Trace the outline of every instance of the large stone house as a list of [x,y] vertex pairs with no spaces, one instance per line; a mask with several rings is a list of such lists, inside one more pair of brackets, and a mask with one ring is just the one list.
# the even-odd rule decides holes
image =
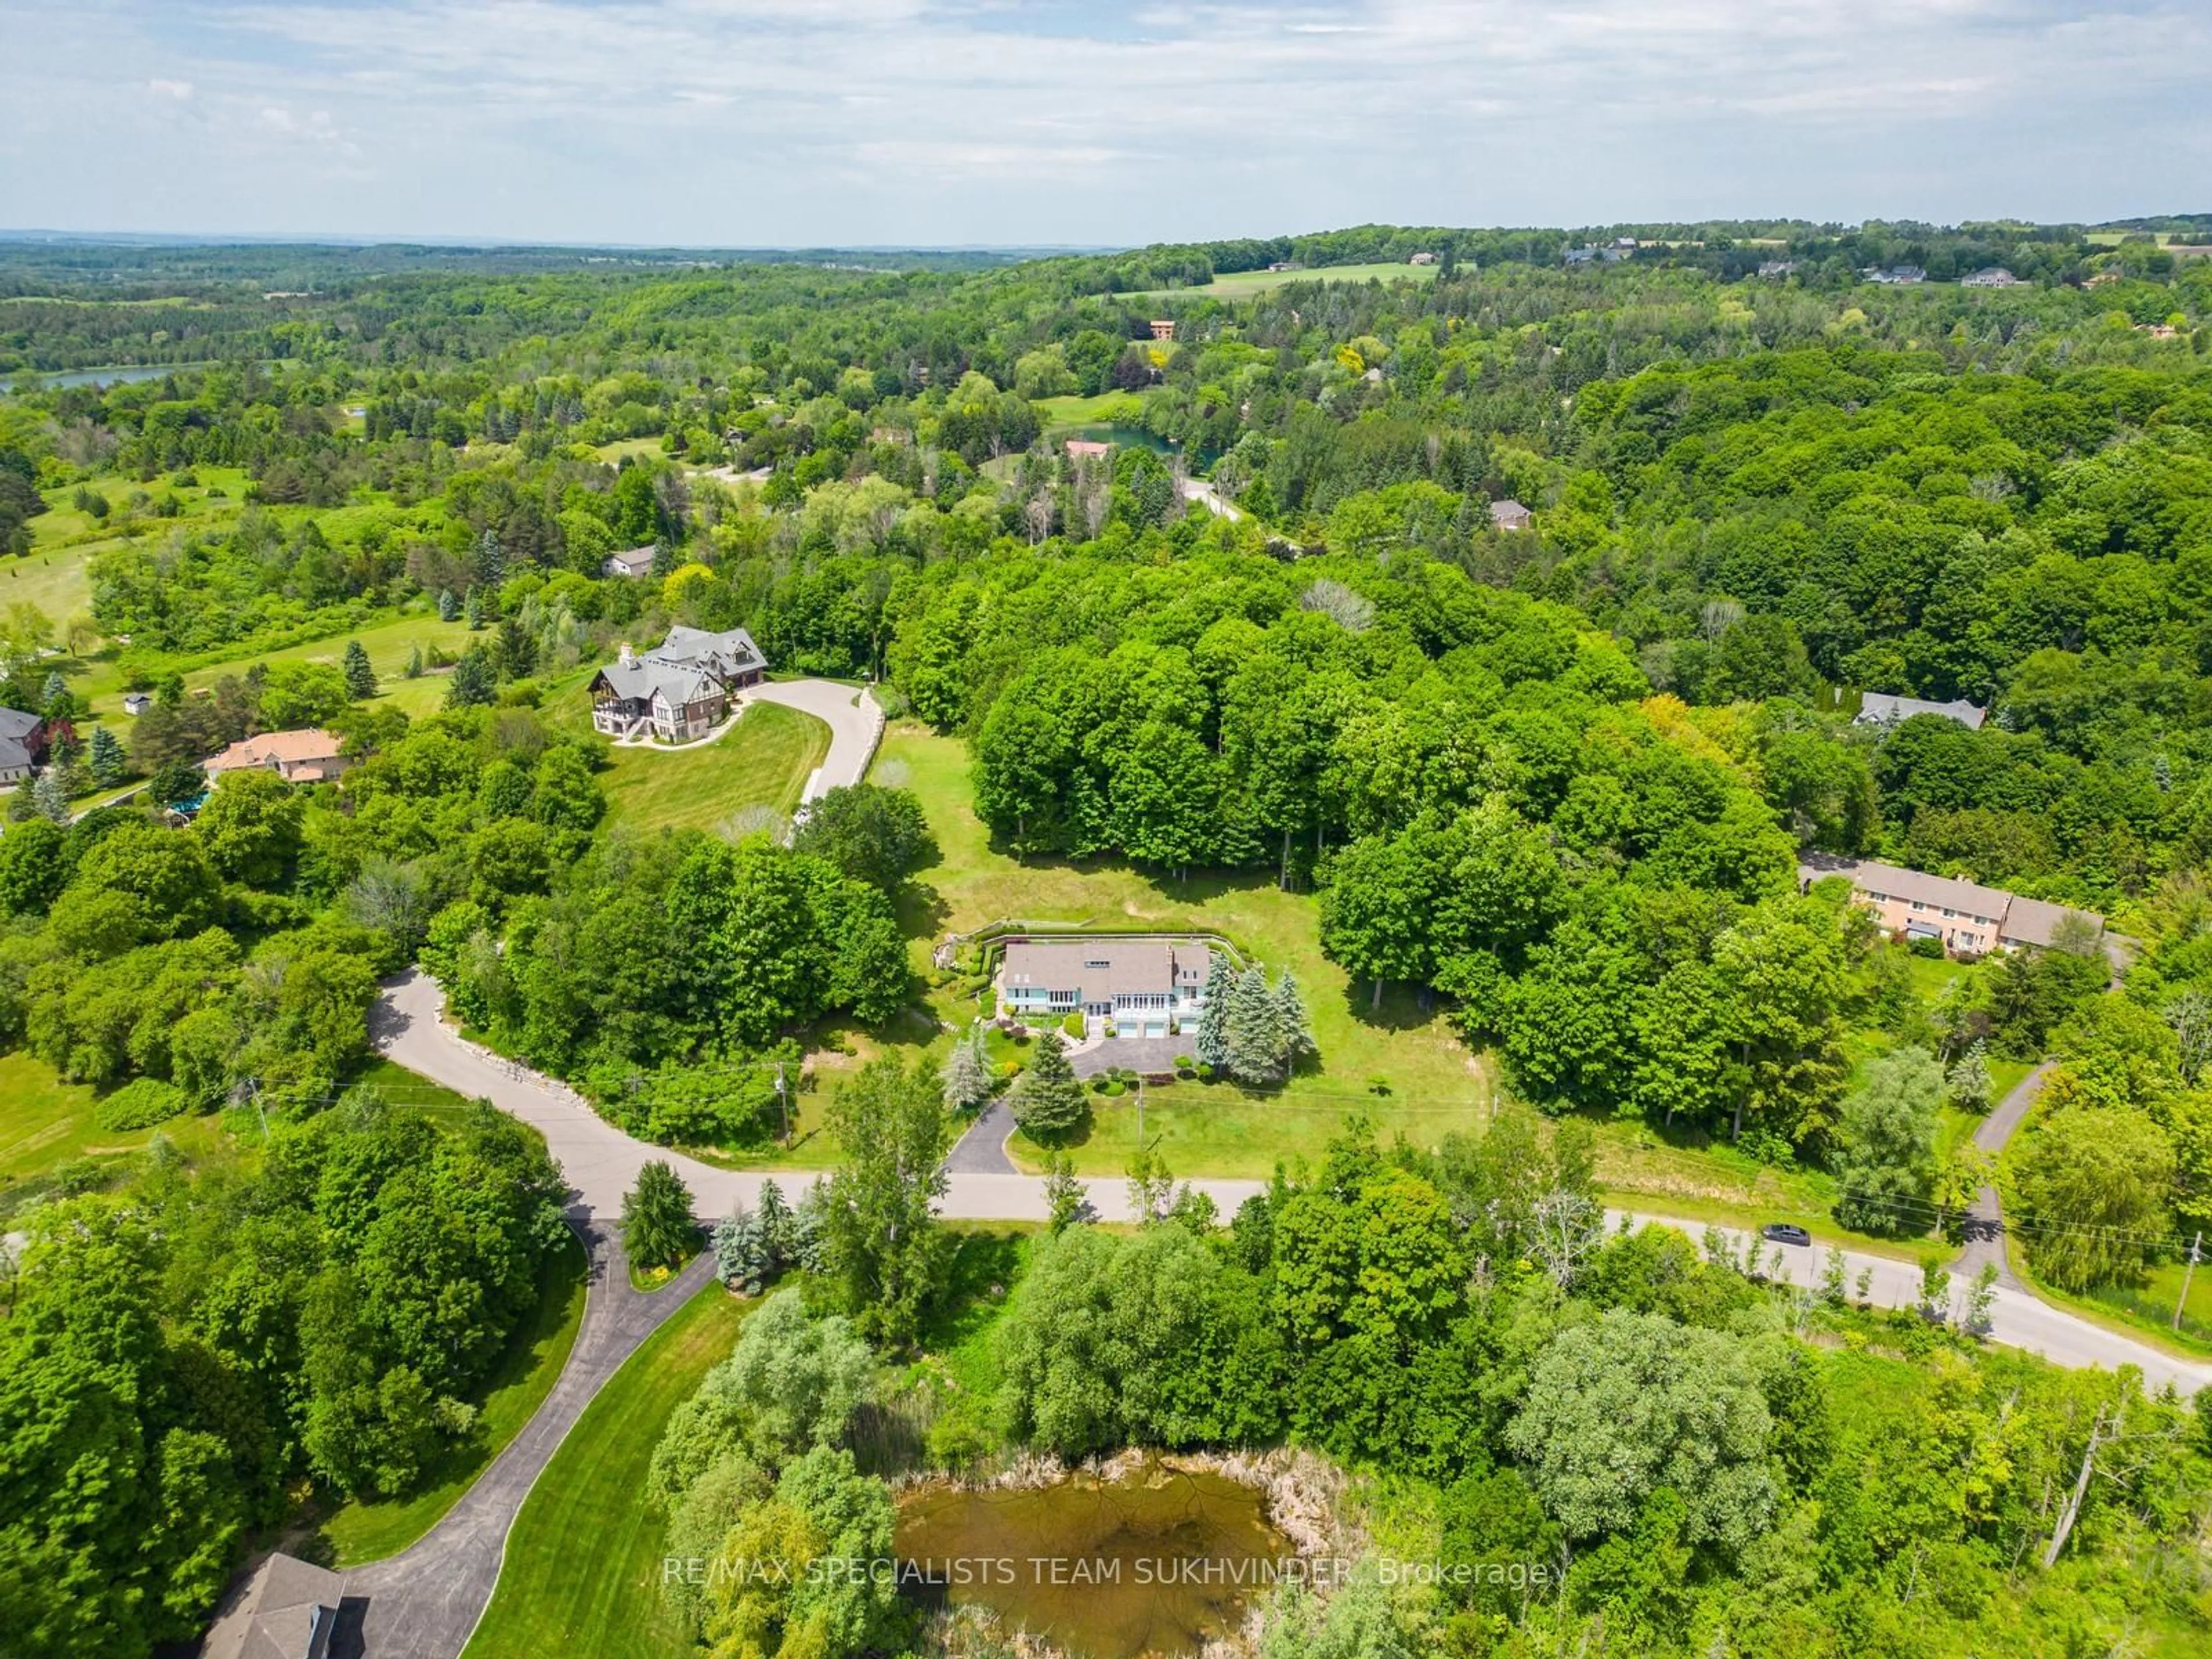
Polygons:
[[1164,1037],[1194,1028],[1202,1006],[1213,952],[1205,941],[1184,939],[1103,938],[1011,940],[1004,948],[997,983],[1000,1006],[1030,1024],[1060,1023],[1070,1014],[1082,1015],[1087,1030],[1109,1020],[1115,1037]]
[[747,629],[736,629],[716,634],[678,625],[672,628],[660,646],[640,656],[625,642],[617,662],[600,670],[591,683],[594,729],[611,737],[649,736],[662,742],[684,742],[708,735],[726,716],[732,694],[759,682],[765,674],[765,662]]
[[1948,951],[1978,956],[1996,950],[2047,948],[2069,918],[2080,918],[2101,939],[2106,924],[2101,915],[2017,895],[1961,878],[1940,877],[1898,866],[1820,854],[1806,854],[1798,866],[1801,888],[1828,876],[1844,876],[1852,883],[1856,901],[1873,911],[1882,931],[1898,937],[1942,939]]

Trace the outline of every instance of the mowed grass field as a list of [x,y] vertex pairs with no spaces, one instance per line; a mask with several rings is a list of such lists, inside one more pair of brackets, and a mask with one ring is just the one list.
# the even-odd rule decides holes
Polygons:
[[1140,424],[1146,394],[1111,392],[1091,396],[1064,395],[1034,400],[1033,404],[1047,436],[1103,424],[1133,426]]
[[530,1420],[554,1387],[574,1346],[585,1307],[588,1286],[582,1245],[570,1234],[546,1261],[536,1307],[513,1336],[480,1405],[477,1431],[464,1451],[445,1461],[434,1482],[405,1500],[349,1503],[331,1516],[320,1529],[341,1569],[395,1555],[420,1539],[458,1502],[481,1474]]
[[1434,281],[1440,268],[1435,264],[1414,266],[1400,261],[1309,268],[1281,272],[1255,270],[1220,274],[1206,284],[1173,289],[1146,290],[1133,295],[1116,296],[1152,298],[1200,295],[1232,299],[1247,298],[1296,283],[1358,283],[1373,280],[1423,283]]
[[788,816],[797,806],[807,780],[826,755],[831,738],[828,726],[811,715],[780,705],[757,702],[748,706],[734,728],[706,744],[672,751],[639,746],[614,746],[599,781],[609,799],[611,817],[642,829],[687,827],[714,830],[748,807],[765,806]]
[[508,1536],[501,1577],[464,1659],[540,1659],[556,1654],[591,1655],[595,1659],[672,1659],[690,1647],[659,1594],[664,1524],[642,1502],[650,1456],[670,1417],[712,1365],[728,1356],[749,1308],[711,1281],[663,1324],[599,1392],[539,1477]]
[[[1279,1158],[1316,1157],[1350,1112],[1367,1115],[1386,1140],[1400,1132],[1426,1146],[1453,1129],[1474,1129],[1486,1121],[1492,1098],[1490,1061],[1468,1050],[1439,1011],[1422,1009],[1411,987],[1391,987],[1379,1013],[1370,1011],[1370,985],[1356,984],[1320,952],[1317,905],[1310,895],[1282,892],[1265,875],[1198,875],[1179,882],[1114,860],[1017,860],[994,848],[973,809],[965,745],[910,721],[890,728],[876,762],[878,777],[902,777],[921,799],[940,850],[940,861],[918,877],[940,897],[935,914],[907,917],[920,969],[935,937],[1000,920],[1091,927],[1206,929],[1224,933],[1274,973],[1289,967],[1304,988],[1319,1059],[1280,1093],[1253,1094],[1230,1085],[1182,1084],[1149,1093],[1143,1127],[1179,1175],[1266,1176]],[[1088,1174],[1121,1174],[1136,1149],[1135,1098],[1095,1097],[1091,1134],[1071,1150],[1078,1169]],[[972,1003],[941,995],[933,1006],[956,1027],[981,1012]]]

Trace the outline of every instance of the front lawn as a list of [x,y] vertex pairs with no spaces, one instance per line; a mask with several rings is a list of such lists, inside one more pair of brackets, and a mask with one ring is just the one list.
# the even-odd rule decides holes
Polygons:
[[682,826],[714,831],[749,807],[766,807],[787,816],[795,810],[810,775],[820,765],[830,747],[830,728],[816,717],[778,703],[754,702],[747,706],[734,729],[702,744],[675,750],[624,745],[613,747],[600,781],[609,799],[611,817],[646,830]]
[[689,1649],[659,1592],[665,1522],[645,1507],[646,1477],[652,1454],[672,1413],[694,1391],[706,1371],[730,1353],[749,1307],[711,1281],[661,1326],[602,1388],[538,1479],[508,1536],[499,1583],[465,1653],[465,1659],[535,1659],[555,1654],[591,1655],[595,1659],[664,1659]]
[[[1316,1154],[1352,1111],[1366,1114],[1386,1141],[1401,1131],[1422,1146],[1485,1121],[1492,1100],[1490,1061],[1468,1048],[1437,1008],[1424,1008],[1413,987],[1391,986],[1378,1014],[1370,1009],[1370,984],[1356,983],[1320,951],[1317,904],[1310,895],[1282,892],[1265,874],[1199,873],[1182,882],[1139,870],[1121,860],[1018,860],[994,848],[973,809],[964,744],[904,720],[888,730],[872,774],[878,781],[902,781],[919,796],[940,850],[940,861],[917,876],[938,897],[927,914],[910,901],[905,916],[921,970],[938,935],[1005,920],[1058,927],[1210,930],[1224,935],[1273,973],[1289,967],[1301,984],[1319,1054],[1280,1094],[1251,1095],[1224,1086],[1178,1085],[1147,1098],[1145,1127],[1178,1174],[1267,1174],[1278,1157]],[[1134,1097],[1092,1098],[1099,1109],[1089,1141],[1073,1149],[1079,1169],[1119,1174],[1134,1148]],[[940,992],[931,1006],[956,1028],[981,1012],[975,1002]]]
[[320,1529],[341,1569],[392,1556],[416,1542],[443,1516],[534,1415],[556,1382],[573,1347],[585,1307],[588,1284],[584,1249],[568,1235],[544,1264],[537,1306],[514,1334],[480,1404],[477,1431],[466,1445],[435,1470],[432,1482],[407,1499],[349,1502],[330,1516]]

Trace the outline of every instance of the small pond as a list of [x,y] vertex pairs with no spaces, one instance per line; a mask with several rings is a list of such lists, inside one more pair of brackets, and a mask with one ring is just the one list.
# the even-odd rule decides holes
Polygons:
[[116,366],[64,371],[43,372],[27,368],[0,378],[5,383],[33,382],[43,388],[54,389],[90,386],[104,386],[157,380],[175,373],[205,370],[215,365],[205,361],[186,363]]
[[1058,437],[1110,443],[1122,447],[1144,448],[1163,455],[1172,453],[1179,446],[1141,427],[1109,423],[1088,425],[1054,434]]
[[1078,1473],[1042,1489],[972,1491],[925,1487],[902,1497],[896,1537],[903,1579],[925,1603],[979,1604],[995,1610],[1006,1621],[1084,1659],[1138,1659],[1138,1656],[1196,1653],[1206,1639],[1232,1632],[1251,1604],[1297,1568],[1292,1547],[1265,1519],[1261,1492],[1222,1475],[1147,1464],[1110,1480]]

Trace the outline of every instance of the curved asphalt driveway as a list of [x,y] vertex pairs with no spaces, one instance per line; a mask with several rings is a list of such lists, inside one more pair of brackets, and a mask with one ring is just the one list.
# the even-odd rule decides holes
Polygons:
[[[2004,1225],[1999,1194],[1993,1184],[1984,1184],[1967,1212],[1963,1228],[1963,1249],[1950,1270],[1957,1276],[1971,1279],[1985,1263],[1995,1265],[2000,1285],[2024,1293],[2027,1291],[2012,1271],[2004,1243]],[[1986,1115],[1973,1132],[1974,1145],[1994,1160],[2002,1151],[2038,1098],[2053,1063],[2046,1060],[2038,1064]]]
[[831,746],[823,763],[808,781],[801,799],[810,802],[830,789],[860,782],[871,760],[884,722],[882,712],[864,690],[828,680],[807,679],[793,681],[764,682],[745,691],[748,700],[772,702],[795,708],[825,721],[831,732]]
[[[464,1041],[441,1020],[442,994],[434,981],[413,969],[389,984],[371,1019],[378,1049],[407,1068],[472,1097],[480,1096],[542,1131],[587,1215],[613,1218],[644,1163],[659,1158],[672,1164],[690,1188],[702,1218],[718,1218],[738,1200],[753,1206],[763,1182],[773,1177],[793,1197],[820,1171],[729,1171],[632,1139],[600,1117],[574,1091]],[[2170,1380],[2185,1392],[2212,1384],[2212,1366],[2183,1360],[2057,1309],[2016,1287],[2000,1284],[1992,1305],[1990,1337],[2070,1367],[2136,1365],[2154,1389]],[[1043,1219],[1048,1213],[1042,1178],[987,1168],[986,1155],[963,1158],[951,1170],[942,1215],[963,1219]],[[1870,1270],[1874,1300],[1883,1306],[1917,1303],[1922,1285],[1917,1266],[1889,1257],[1844,1251],[1849,1281]],[[1823,1250],[1759,1245],[1762,1264],[1783,1258],[1779,1276],[1805,1285],[1817,1281]],[[1085,1182],[1097,1219],[1124,1222],[1133,1217],[1124,1181],[1092,1177]],[[1224,1216],[1265,1185],[1258,1181],[1209,1178],[1190,1183],[1212,1196]],[[1608,1221],[1659,1220],[1702,1238],[1704,1224],[1653,1213],[1608,1211]],[[981,1154],[988,1141],[970,1130],[971,1154]],[[1750,1243],[1749,1236],[1723,1228],[1740,1250]],[[1954,1299],[1964,1297],[1966,1284],[1955,1282]]]
[[497,1583],[509,1529],[536,1480],[590,1401],[626,1358],[709,1278],[712,1257],[703,1253],[678,1276],[650,1295],[633,1288],[618,1240],[611,1230],[586,1225],[591,1276],[585,1313],[568,1362],[554,1388],[533,1417],[441,1522],[414,1546],[396,1556],[350,1571],[343,1577],[344,1613],[337,1647],[375,1659],[457,1659],[475,1629]]

